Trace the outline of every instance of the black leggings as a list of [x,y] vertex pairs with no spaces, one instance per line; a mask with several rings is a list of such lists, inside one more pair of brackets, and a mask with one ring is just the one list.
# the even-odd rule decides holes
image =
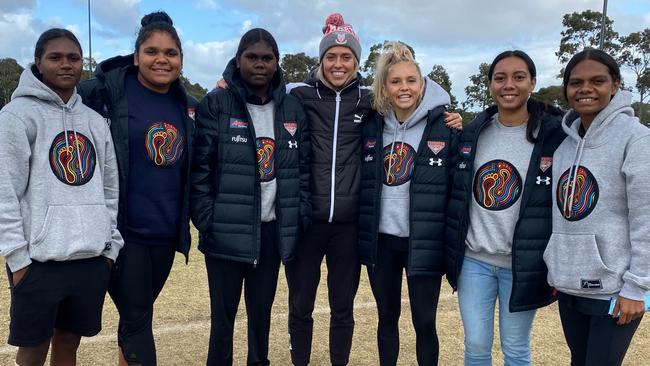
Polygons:
[[610,366],[621,365],[633,336],[642,319],[636,319],[625,325],[617,325],[615,318],[608,314],[610,301],[598,300],[558,293],[558,300],[561,320],[565,337],[571,353],[571,366]]
[[322,259],[326,255],[328,296],[330,308],[329,342],[330,360],[333,365],[346,365],[349,360],[354,327],[353,308],[355,296],[358,288],[360,273],[360,264],[358,256],[357,231],[357,223],[338,223],[314,222],[299,244],[295,258],[285,267],[289,290],[289,322],[288,322],[292,363],[296,366],[303,366],[309,364],[311,351],[313,328],[313,312],[317,289],[320,280]]
[[[379,322],[377,332],[377,336],[380,364],[386,366],[396,365],[399,352],[399,333],[398,324],[401,311],[401,292],[403,272],[406,266],[408,257],[408,238],[400,238],[395,236],[379,234],[377,262],[373,268],[368,266],[368,273],[373,294],[377,303]],[[416,353],[419,366],[438,365],[439,344],[436,329],[436,312],[441,284],[441,276],[408,276],[407,281],[412,320],[416,334]]]
[[279,251],[276,238],[277,226],[276,221],[262,224],[260,257],[258,263],[255,267],[251,264],[209,257],[205,257],[210,295],[211,311],[211,325],[207,365],[212,366],[233,365],[233,331],[243,284],[247,316],[248,346],[247,365],[269,365],[268,354],[269,335],[271,319],[271,310],[276,291],[280,260]]
[[172,246],[150,246],[131,243],[126,243],[120,252],[113,273],[113,277],[109,287],[109,292],[115,304],[120,316],[118,328],[118,344],[127,362],[147,366],[156,365],[156,351],[152,329],[153,309],[153,304],[160,293],[168,277],[174,261],[175,251]]

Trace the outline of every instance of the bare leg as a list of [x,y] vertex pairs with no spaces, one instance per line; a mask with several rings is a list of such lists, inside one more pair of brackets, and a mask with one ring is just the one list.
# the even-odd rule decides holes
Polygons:
[[47,355],[49,348],[50,341],[48,340],[38,345],[30,347],[19,347],[16,356],[16,364],[20,366],[40,366],[44,365]]
[[52,352],[50,362],[50,366],[76,366],[76,354],[81,340],[81,336],[77,334],[56,329],[52,338]]

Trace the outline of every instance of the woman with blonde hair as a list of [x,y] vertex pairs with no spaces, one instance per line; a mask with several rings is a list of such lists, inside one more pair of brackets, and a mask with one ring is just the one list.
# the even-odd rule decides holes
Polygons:
[[362,137],[363,141],[359,229],[359,250],[362,263],[367,266],[372,290],[377,303],[379,319],[377,338],[381,365],[396,365],[399,351],[399,336],[398,325],[401,303],[401,286],[403,271],[406,270],[412,318],[416,333],[416,349],[418,365],[436,365],[438,358],[438,343],[435,324],[436,310],[444,267],[444,218],[449,189],[450,157],[455,148],[457,134],[445,124],[450,95],[439,85],[423,75],[410,50],[403,43],[391,43],[378,62],[373,87],[373,106],[379,113],[364,125]]

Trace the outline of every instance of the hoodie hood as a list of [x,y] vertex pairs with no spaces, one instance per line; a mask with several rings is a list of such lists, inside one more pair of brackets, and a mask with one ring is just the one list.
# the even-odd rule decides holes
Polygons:
[[[236,59],[232,58],[227,65],[225,70],[223,73],[223,77],[231,90],[240,98],[243,103],[246,103],[247,90],[246,89],[244,80],[242,79],[236,64]],[[282,75],[279,65],[271,81],[271,95],[273,100],[278,104],[279,104],[286,94],[285,84]]]
[[21,97],[33,97],[45,102],[51,103],[60,108],[65,106],[69,109],[73,109],[81,102],[81,98],[77,93],[75,89],[71,97],[67,103],[63,102],[59,95],[43,83],[36,75],[38,72],[35,65],[32,63],[23,71],[20,77],[18,86],[11,96],[12,100]]
[[384,183],[382,187],[379,227],[379,232],[400,237],[408,237],[410,233],[409,219],[410,203],[410,180],[417,156],[417,152],[426,126],[429,111],[441,106],[449,104],[450,100],[449,94],[435,82],[425,77],[424,94],[420,103],[413,113],[400,125],[395,116],[392,112],[384,116],[382,161],[384,174]]
[[579,131],[581,120],[575,110],[570,110],[563,118],[562,128],[569,137],[578,142],[584,140],[585,147],[595,147],[605,142],[608,136],[607,132],[607,128],[620,113],[629,117],[634,117],[634,111],[631,106],[632,96],[630,92],[623,90],[619,90],[614,96],[606,107],[598,113],[583,137],[579,136]]
[[[401,125],[397,120],[393,112],[388,113],[384,118],[384,130],[383,137],[384,144],[392,140],[392,150],[397,141],[401,146],[405,141],[417,149],[423,131],[427,121],[427,115],[429,111],[438,107],[450,104],[450,96],[441,86],[427,77],[424,77],[424,94],[420,103],[411,115]],[[413,137],[407,137],[413,130]]]

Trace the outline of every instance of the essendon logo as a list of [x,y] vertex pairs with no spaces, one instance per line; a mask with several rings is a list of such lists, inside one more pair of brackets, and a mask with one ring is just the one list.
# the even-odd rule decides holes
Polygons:
[[436,155],[445,148],[446,144],[444,141],[427,141],[427,145],[434,155]]
[[284,122],[283,125],[284,127],[289,133],[292,137],[295,136],[298,126],[297,122],[291,121],[289,122]]
[[187,109],[187,113],[189,117],[193,120],[195,120],[195,108],[191,107],[188,107]]
[[542,172],[546,172],[551,166],[553,161],[553,157],[541,157],[540,162],[540,169]]
[[235,118],[230,118],[230,128],[233,128],[244,129],[248,128],[248,122]]

